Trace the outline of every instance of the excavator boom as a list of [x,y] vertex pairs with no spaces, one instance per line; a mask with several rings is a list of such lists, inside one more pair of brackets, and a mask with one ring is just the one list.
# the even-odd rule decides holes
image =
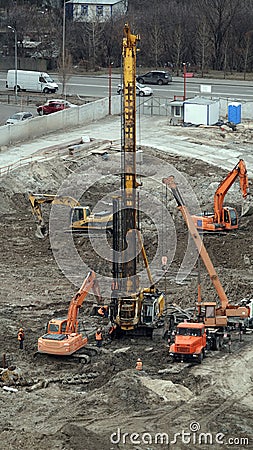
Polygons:
[[92,270],[87,276],[84,281],[80,289],[71,300],[68,312],[67,320],[66,333],[71,333],[76,331],[76,327],[77,317],[79,309],[83,303],[83,302],[91,289],[96,289],[96,296],[98,296],[99,303],[101,300],[101,296],[97,282],[95,278],[95,274]]
[[196,246],[204,264],[207,270],[211,280],[215,288],[220,300],[222,309],[226,309],[227,305],[229,304],[228,299],[224,290],[220,282],[216,271],[209,256],[201,238],[194,224],[193,220],[177,187],[173,175],[167,178],[162,180],[164,184],[168,185],[174,197],[177,202],[178,208],[181,212],[190,233]]
[[80,203],[75,199],[69,196],[59,196],[52,194],[30,194],[29,197],[30,205],[31,203],[32,212],[36,220],[37,224],[36,236],[41,239],[46,238],[48,231],[44,222],[41,206],[43,204],[47,204],[64,205],[73,208],[80,206]]
[[239,317],[244,319],[249,316],[249,308],[243,306],[239,306],[230,305],[228,299],[224,290],[221,284],[217,273],[214,267],[206,249],[189,212],[174,180],[174,176],[170,176],[162,180],[164,184],[168,185],[177,203],[178,208],[181,212],[186,223],[189,231],[197,248],[200,255],[210,277],[212,283],[216,291],[219,298],[221,304],[220,308],[216,308],[216,312],[219,309],[219,314],[228,317]]
[[220,223],[223,219],[223,205],[225,196],[238,177],[239,177],[241,191],[242,193],[243,199],[246,199],[248,194],[248,179],[246,165],[244,161],[241,158],[234,168],[226,177],[220,184],[217,189],[214,196],[214,219],[216,223]]
[[214,212],[205,212],[200,215],[193,215],[192,217],[197,229],[198,229],[204,232],[216,232],[234,230],[238,229],[239,220],[237,212],[235,208],[226,206],[223,205],[226,194],[238,177],[239,177],[240,185],[243,199],[242,211],[242,215],[246,215],[250,214],[252,209],[251,205],[245,203],[248,195],[248,179],[246,166],[244,161],[241,158],[234,168],[219,185],[214,195]]

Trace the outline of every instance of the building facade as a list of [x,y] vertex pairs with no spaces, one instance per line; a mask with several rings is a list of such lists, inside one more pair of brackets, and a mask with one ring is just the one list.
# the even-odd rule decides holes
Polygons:
[[70,0],[66,2],[66,15],[70,20],[86,22],[99,21],[103,22],[111,18],[126,14],[128,6],[128,0]]

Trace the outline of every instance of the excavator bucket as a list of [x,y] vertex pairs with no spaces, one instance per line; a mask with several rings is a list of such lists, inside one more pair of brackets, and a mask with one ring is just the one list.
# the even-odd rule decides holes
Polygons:
[[45,225],[37,225],[36,228],[35,236],[40,239],[45,239],[47,237],[48,233],[47,229],[46,229]]
[[248,197],[248,198],[244,200],[242,204],[241,217],[248,216],[252,215],[253,213],[253,199],[252,197]]

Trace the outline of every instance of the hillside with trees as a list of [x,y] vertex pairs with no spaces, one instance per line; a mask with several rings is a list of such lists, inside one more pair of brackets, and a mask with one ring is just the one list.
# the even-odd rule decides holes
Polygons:
[[[132,31],[141,35],[140,52],[138,58],[138,65],[144,67],[170,67],[175,73],[181,70],[183,61],[193,70],[203,74],[211,70],[241,72],[252,72],[253,66],[253,0],[156,0],[155,7],[153,0],[129,0],[128,12],[126,16],[118,16],[104,22],[98,19],[88,23],[69,20],[66,16],[66,51],[69,63],[85,70],[95,70],[101,67],[107,67],[111,61],[118,68],[121,64],[121,45],[123,25],[127,20],[131,25]],[[24,56],[25,51],[23,43],[27,38],[40,43],[37,50],[43,56],[61,59],[62,50],[63,22],[63,0],[0,0],[1,17],[0,22],[1,32],[0,51],[12,55],[14,50],[8,25],[14,26],[17,31],[19,45],[18,52],[20,57]]]

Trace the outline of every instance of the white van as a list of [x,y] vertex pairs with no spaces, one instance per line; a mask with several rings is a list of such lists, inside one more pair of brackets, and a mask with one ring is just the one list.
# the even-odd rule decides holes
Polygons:
[[58,84],[54,82],[48,74],[44,72],[29,71],[21,70],[8,70],[6,84],[6,88],[10,90],[15,90],[16,82],[16,76],[17,78],[17,91],[31,91],[47,93],[53,93],[57,92],[58,88]]

